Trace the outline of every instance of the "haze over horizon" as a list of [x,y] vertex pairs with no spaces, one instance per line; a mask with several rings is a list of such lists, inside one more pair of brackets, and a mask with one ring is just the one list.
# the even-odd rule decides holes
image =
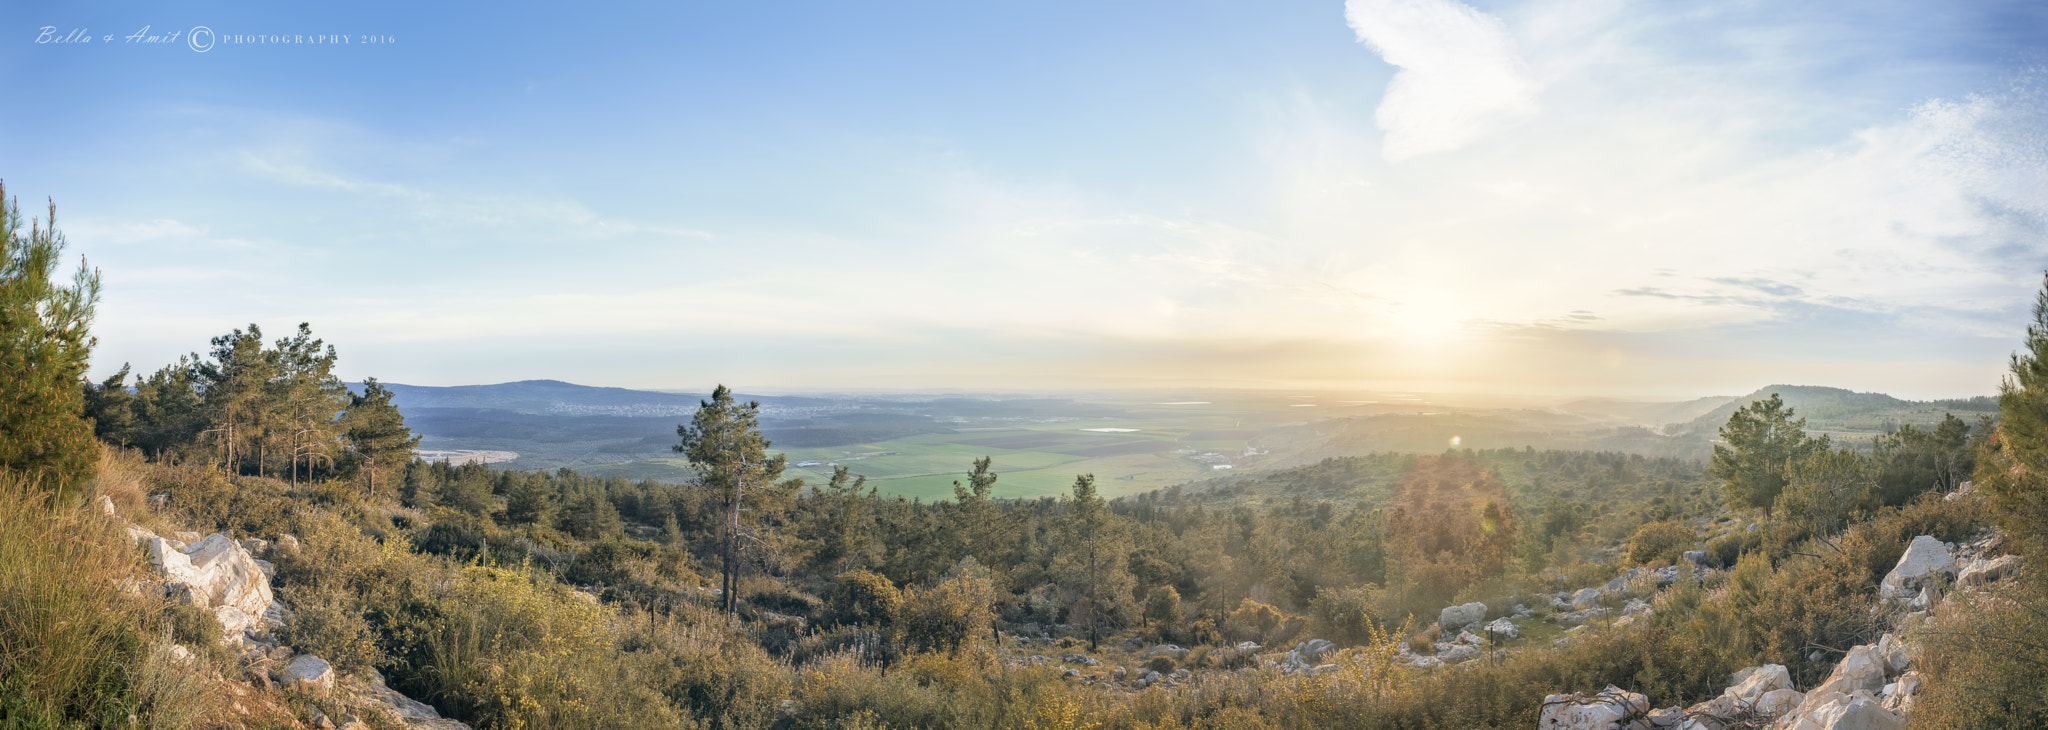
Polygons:
[[[51,101],[1,118],[0,175],[31,210],[54,197],[71,250],[105,272],[94,373],[153,369],[253,320],[275,339],[303,320],[341,352],[341,375],[431,386],[551,379],[591,385],[692,391],[723,382],[745,391],[1279,388],[1681,400],[1794,382],[1929,400],[1992,393],[2023,333],[2048,255],[2048,6],[2017,2],[1800,4],[1357,0],[1252,4],[635,6],[585,16],[538,4],[477,6],[116,3],[25,8],[0,47],[0,75],[17,98]],[[126,43],[141,27],[214,33],[388,36],[394,44]],[[36,44],[46,27],[112,41]]]

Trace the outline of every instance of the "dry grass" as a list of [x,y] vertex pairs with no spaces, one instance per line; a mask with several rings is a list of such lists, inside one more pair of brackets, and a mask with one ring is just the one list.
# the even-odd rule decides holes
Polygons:
[[60,502],[54,509],[47,494],[11,475],[0,475],[0,668],[0,691],[9,717],[26,716],[52,725],[109,716],[121,717],[143,708],[129,684],[127,669],[146,656],[135,607],[120,593],[116,582],[127,574],[134,557],[107,518],[80,502]]

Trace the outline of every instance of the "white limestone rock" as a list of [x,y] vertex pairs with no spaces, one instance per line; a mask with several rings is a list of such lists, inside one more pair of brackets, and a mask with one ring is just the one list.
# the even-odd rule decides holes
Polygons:
[[1484,627],[1485,631],[1511,639],[1519,637],[1519,628],[1510,620],[1504,617],[1495,620]]
[[1747,675],[1736,684],[1727,688],[1724,694],[1746,704],[1754,704],[1765,694],[1778,690],[1795,688],[1786,667],[1775,664],[1768,664],[1746,670],[1742,674]]
[[1650,707],[1647,697],[1641,694],[1628,692],[1611,686],[1591,698],[1581,694],[1547,696],[1539,720],[1540,730],[1620,730],[1625,727],[1623,723],[1630,718],[1647,717]]
[[1602,595],[1600,589],[1589,588],[1578,591],[1572,595],[1570,606],[1576,610],[1583,610],[1598,603]]
[[281,685],[305,691],[323,693],[332,689],[336,678],[336,673],[328,662],[316,656],[308,654],[296,657],[278,673],[277,680]]
[[1956,565],[1951,552],[1945,544],[1931,536],[1922,535],[1913,539],[1895,567],[1881,580],[1881,592],[1888,598],[1901,601],[1912,599],[1933,576],[1954,576]]
[[1465,604],[1447,607],[1441,610],[1438,624],[1446,631],[1451,631],[1483,620],[1487,610],[1486,604],[1479,602],[1474,602]]
[[1826,680],[1812,691],[1813,695],[1831,692],[1849,694],[1859,690],[1874,693],[1884,687],[1886,675],[1886,663],[1875,645],[1861,645],[1851,649]]
[[1885,707],[1865,691],[1849,695],[1834,695],[1826,702],[1811,708],[1802,707],[1800,713],[1781,726],[1786,730],[1905,730],[1906,720],[1903,714]]
[[1957,580],[1957,585],[1977,587],[2001,580],[2015,573],[2021,565],[2022,559],[2016,555],[2006,555],[1992,560],[1977,559],[1960,571]]
[[1767,692],[1758,697],[1752,706],[1757,713],[1772,717],[1780,717],[1795,710],[1804,703],[1805,695],[1788,687]]
[[1917,671],[1907,671],[1895,682],[1886,686],[1882,695],[1885,708],[1899,712],[1909,712],[1912,705],[1924,682],[1924,677]]
[[1876,646],[1877,653],[1884,661],[1887,675],[1896,676],[1906,672],[1912,665],[1912,656],[1908,646],[1894,634],[1888,633],[1882,635]]

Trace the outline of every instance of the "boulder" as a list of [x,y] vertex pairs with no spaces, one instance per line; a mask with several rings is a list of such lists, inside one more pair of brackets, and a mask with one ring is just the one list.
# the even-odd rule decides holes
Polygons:
[[1253,641],[1246,641],[1238,643],[1234,647],[1237,652],[1255,652],[1263,647],[1258,643]]
[[1483,629],[1490,633],[1511,639],[1519,637],[1519,629],[1512,621],[1506,618],[1500,618],[1486,625]]
[[184,531],[173,531],[172,537],[181,542],[188,544],[199,542],[203,538],[198,532]]
[[294,553],[300,549],[300,542],[296,537],[290,534],[283,534],[278,537],[274,547],[279,550]]
[[1834,695],[1826,702],[1812,708],[1802,707],[1797,715],[1781,726],[1786,730],[1904,730],[1906,723],[1905,715],[1884,707],[1866,692],[1850,695]]
[[118,513],[111,499],[106,495],[100,495],[95,501],[96,505],[109,517],[118,518]]
[[1954,576],[1956,565],[1952,555],[1945,544],[1931,536],[1922,535],[1914,538],[1894,568],[1881,580],[1881,591],[1886,597],[1902,601],[1912,599],[1933,576]]
[[[238,544],[222,535],[213,534],[179,553],[162,553],[162,568],[166,573],[168,582],[183,583],[191,589],[194,604],[205,608],[232,607],[253,621],[272,606],[273,598],[268,578],[254,559]],[[157,552],[152,550],[152,558],[156,560]]]
[[1483,620],[1487,610],[1486,604],[1479,602],[1474,602],[1461,605],[1447,607],[1441,610],[1438,624],[1446,631],[1454,630]]
[[1064,662],[1073,663],[1078,663],[1092,667],[1099,666],[1100,662],[1097,660],[1084,654],[1067,654],[1062,657]]
[[1858,690],[1874,693],[1882,689],[1885,683],[1886,663],[1875,645],[1861,645],[1851,649],[1822,684],[1812,690],[1812,694],[1824,694],[1830,692],[1850,694]]
[[1918,694],[1924,681],[1923,675],[1916,671],[1908,671],[1895,682],[1886,686],[1883,693],[1884,704],[1886,708],[1901,712],[1909,711],[1916,695]]
[[1437,654],[1439,659],[1446,662],[1456,662],[1480,656],[1481,650],[1475,646],[1460,644],[1451,644]]
[[177,644],[171,644],[167,651],[168,656],[175,662],[188,665],[192,663],[193,659],[193,654],[184,646]]
[[310,692],[323,693],[332,689],[336,678],[336,673],[328,662],[316,656],[308,654],[296,657],[279,672],[277,678],[279,683],[286,687]]
[[2019,568],[2022,561],[2018,555],[2007,555],[1991,560],[1977,559],[1960,571],[1957,580],[1958,585],[1967,586],[1980,586],[2003,579],[2011,575]]
[[1147,654],[1148,657],[1163,656],[1161,655],[1171,656],[1177,659],[1186,657],[1190,650],[1171,644],[1162,644],[1153,647]]
[[1893,634],[1883,634],[1876,646],[1877,653],[1884,661],[1887,675],[1895,676],[1906,672],[1911,665],[1912,659],[1907,646]]
[[1777,690],[1792,689],[1794,685],[1785,666],[1774,664],[1768,664],[1743,671],[1745,676],[1734,685],[1726,689],[1724,694],[1746,704],[1755,704],[1764,695]]
[[1785,715],[1797,709],[1804,701],[1804,694],[1788,687],[1767,692],[1758,697],[1751,706],[1756,713],[1775,718]]
[[1512,617],[1517,618],[1528,618],[1534,615],[1534,612],[1526,606],[1521,604],[1515,604],[1510,611]]
[[1571,596],[1570,606],[1576,610],[1583,610],[1593,606],[1598,603],[1602,595],[1600,589],[1588,588],[1577,591]]
[[1453,640],[1456,643],[1474,646],[1481,646],[1488,643],[1486,638],[1469,630],[1461,630],[1457,637]]
[[1708,563],[1708,555],[1705,551],[1695,550],[1693,551],[1687,551],[1683,553],[1683,558],[1694,565],[1705,567]]
[[1299,644],[1289,652],[1289,657],[1311,665],[1315,663],[1326,654],[1336,648],[1333,642],[1321,639],[1310,639]]
[[1542,730],[1622,730],[1630,720],[1647,717],[1650,707],[1647,697],[1641,694],[1627,692],[1611,686],[1591,697],[1578,693],[1567,695],[1549,695],[1545,699],[1538,727]]

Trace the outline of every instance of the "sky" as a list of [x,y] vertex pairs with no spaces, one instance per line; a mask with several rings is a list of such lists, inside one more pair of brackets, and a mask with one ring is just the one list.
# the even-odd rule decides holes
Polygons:
[[54,198],[69,250],[103,272],[94,371],[152,370],[252,322],[276,338],[304,321],[341,351],[341,375],[434,386],[549,378],[596,385],[701,390],[718,381],[755,392],[849,389],[1310,388],[1670,399],[1745,393],[1771,383],[1827,385],[1926,398],[1991,394],[2024,332],[2048,262],[2048,5],[2036,2],[1714,2],[1367,0],[1308,2],[664,2],[594,8],[556,3],[0,2],[0,180],[28,212]]

